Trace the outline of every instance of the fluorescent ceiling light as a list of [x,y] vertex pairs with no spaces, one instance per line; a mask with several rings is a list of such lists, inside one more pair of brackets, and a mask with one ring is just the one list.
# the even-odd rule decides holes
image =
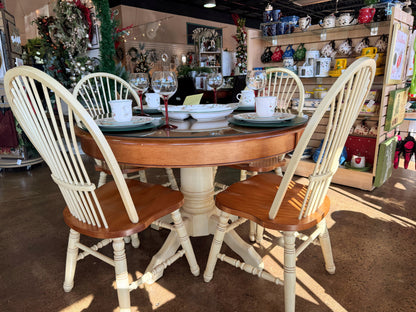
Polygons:
[[216,6],[216,1],[214,0],[206,0],[204,4],[204,7],[207,8],[212,8]]
[[306,6],[321,3],[326,2],[330,2],[330,0],[293,0],[292,3],[299,6]]

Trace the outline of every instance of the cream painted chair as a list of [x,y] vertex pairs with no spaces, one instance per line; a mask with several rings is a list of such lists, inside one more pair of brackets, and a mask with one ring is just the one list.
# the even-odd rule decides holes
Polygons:
[[[199,270],[189,237],[184,226],[179,209],[183,203],[183,196],[180,192],[158,185],[144,183],[137,180],[125,179],[112,151],[104,136],[90,115],[69,91],[48,75],[32,67],[22,66],[10,70],[5,74],[4,84],[8,100],[14,115],[31,141],[51,170],[51,177],[58,186],[66,203],[63,214],[65,222],[70,228],[66,262],[65,280],[63,286],[67,293],[73,288],[76,265],[79,260],[91,255],[115,267],[116,285],[120,311],[130,311],[130,291],[137,288],[140,284],[153,281],[153,276],[158,274],[166,267],[185,254],[193,275],[199,275]],[[158,221],[158,225],[177,232],[182,247],[170,259],[146,272],[140,279],[130,284],[123,237],[143,231],[153,222],[170,213],[175,226]],[[91,180],[83,163],[77,143],[75,134],[74,115],[82,122],[94,139],[103,156],[114,180],[97,188]],[[80,243],[80,234],[99,239],[99,243],[90,247]],[[97,250],[112,243],[114,254],[114,259],[102,254]],[[52,96],[56,102],[57,112],[56,118],[49,118],[49,112],[53,112]],[[68,105],[68,115],[64,116],[62,109],[63,102]]]
[[[305,91],[301,80],[293,71],[280,67],[267,69],[266,72],[268,79],[265,89],[259,92],[259,96],[275,96],[277,100],[277,111],[283,113],[291,113],[292,98],[298,98],[297,115],[299,116],[303,116],[303,111]],[[275,170],[276,174],[282,175],[281,167],[285,165],[285,155],[279,155],[279,156],[261,160],[254,161],[249,163],[233,165],[231,167],[240,170],[240,181],[246,180],[248,176],[256,175],[259,173]],[[261,242],[263,235],[263,228],[257,225],[253,222],[250,222],[250,228],[249,237],[251,241]],[[216,186],[223,190],[227,187],[217,183]]]
[[[352,63],[331,88],[310,120],[295,150],[283,177],[270,173],[256,175],[246,180],[235,183],[216,196],[216,205],[221,211],[204,275],[204,281],[209,282],[213,277],[213,273],[218,259],[249,273],[263,278],[276,284],[284,285],[285,312],[295,312],[296,260],[307,246],[317,238],[319,238],[327,270],[331,274],[335,273],[335,269],[329,235],[325,220],[330,208],[330,200],[326,194],[334,174],[338,170],[339,158],[349,133],[350,129],[358,115],[374,79],[376,67],[374,60],[367,58],[362,58]],[[283,235],[279,242],[284,248],[284,278],[280,279],[271,275],[260,267],[254,267],[238,260],[220,253],[221,248],[225,233],[230,229],[234,229],[236,225],[228,223],[230,214],[245,218],[269,229],[280,231]],[[328,119],[322,150],[312,174],[309,177],[309,184],[305,185],[294,182],[293,176],[300,159],[314,131],[325,114]],[[299,246],[295,245],[297,233],[317,227]],[[237,220],[237,226],[242,220]],[[298,236],[303,239],[306,235]]]
[[[109,104],[109,100],[133,98],[133,102],[140,106],[140,98],[128,82],[117,76],[112,74],[101,72],[100,72],[87,75],[78,82],[73,91],[73,95],[81,102],[92,117],[96,117],[98,115],[108,113],[111,111]],[[139,175],[129,176],[129,178],[138,178],[143,182],[148,182],[145,173],[145,168],[124,164],[120,164],[122,171],[125,175],[137,173]],[[98,187],[105,183],[109,171],[106,163],[96,159],[96,170],[100,172]],[[169,181],[163,185],[168,186],[175,190],[178,190],[178,186],[175,177],[171,168],[165,168]]]

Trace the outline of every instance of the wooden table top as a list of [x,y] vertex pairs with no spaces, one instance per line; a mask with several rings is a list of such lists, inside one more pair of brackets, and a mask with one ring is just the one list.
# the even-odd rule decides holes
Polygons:
[[[236,126],[228,123],[224,120],[221,126],[210,128],[204,123],[193,120],[184,121],[189,123],[185,128],[183,124],[177,130],[165,131],[154,128],[150,130],[114,133],[104,133],[117,159],[121,163],[132,164],[145,167],[169,167],[173,168],[196,167],[228,165],[241,163],[245,163],[286,153],[294,149],[307,123],[298,126],[277,128],[257,128]],[[102,155],[88,132],[78,128],[76,133],[80,140],[83,151],[94,158],[102,159]]]

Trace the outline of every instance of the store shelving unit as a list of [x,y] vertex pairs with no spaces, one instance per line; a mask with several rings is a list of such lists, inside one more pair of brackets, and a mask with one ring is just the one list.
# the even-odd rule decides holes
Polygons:
[[[337,47],[343,41],[348,38],[352,39],[353,47],[365,37],[370,38],[370,47],[383,34],[389,34],[389,42],[386,54],[386,65],[390,57],[390,49],[394,22],[410,28],[413,24],[413,16],[394,6],[390,21],[353,25],[323,29],[318,25],[313,25],[306,32],[297,31],[290,34],[275,36],[262,36],[260,31],[250,32],[248,44],[248,68],[261,67],[278,67],[283,66],[281,62],[263,64],[260,59],[261,54],[267,46],[281,46],[283,52],[290,43],[295,46],[303,42],[307,50],[320,50],[327,42],[334,40]],[[332,182],[371,191],[374,187],[374,181],[376,176],[379,145],[395,135],[395,129],[388,131],[384,131],[388,100],[390,91],[405,87],[405,81],[395,84],[387,84],[386,66],[385,75],[376,76],[372,88],[379,91],[380,97],[380,106],[377,114],[360,114],[356,122],[359,123],[364,119],[378,125],[378,131],[377,136],[372,138],[376,141],[374,149],[370,151],[374,156],[373,169],[367,172],[362,172],[345,168],[341,165]],[[301,78],[306,91],[312,91],[318,84],[329,89],[337,78],[333,77],[315,78]],[[307,177],[312,171],[314,165],[312,161],[305,160],[300,163],[296,174]],[[318,147],[323,135],[324,124],[318,127],[311,140],[311,147]],[[337,57],[347,58],[349,66],[358,55]],[[305,113],[312,114],[313,111],[305,111]]]

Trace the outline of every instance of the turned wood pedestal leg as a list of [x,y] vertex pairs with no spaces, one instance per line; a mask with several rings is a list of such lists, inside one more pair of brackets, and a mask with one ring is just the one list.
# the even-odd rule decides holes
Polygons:
[[[184,195],[185,201],[181,210],[186,228],[190,237],[198,237],[210,235],[215,233],[216,223],[218,216],[214,201],[214,190],[213,167],[204,167],[200,168],[181,168],[181,191]],[[256,267],[263,266],[262,259],[256,252],[252,246],[240,238],[235,231],[231,231],[225,234],[224,242],[247,263]],[[171,232],[160,250],[153,258],[146,271],[150,271],[155,266],[159,264],[174,254],[180,245],[178,238],[175,232]],[[159,276],[155,277],[154,281],[161,277],[163,273]]]

